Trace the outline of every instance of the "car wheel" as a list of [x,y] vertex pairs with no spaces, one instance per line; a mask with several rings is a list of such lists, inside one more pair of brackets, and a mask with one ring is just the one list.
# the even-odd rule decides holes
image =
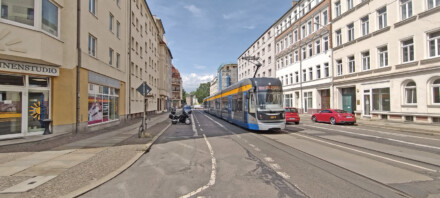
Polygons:
[[330,123],[333,125],[337,124],[336,123],[336,122],[335,118],[331,117],[330,119]]
[[317,122],[316,116],[312,116],[312,120],[313,122]]
[[299,125],[299,122],[295,122],[295,125]]

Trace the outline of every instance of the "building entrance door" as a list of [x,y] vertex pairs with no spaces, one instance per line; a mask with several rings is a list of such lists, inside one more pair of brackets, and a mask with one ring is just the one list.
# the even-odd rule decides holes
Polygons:
[[371,99],[370,90],[365,90],[364,93],[364,114],[365,116],[369,116],[371,111]]
[[326,90],[322,90],[320,91],[321,95],[321,109],[330,109],[330,90],[328,89]]
[[355,109],[355,99],[356,101],[355,94],[355,88],[343,88],[342,91],[342,100],[343,110],[344,110],[350,113],[354,113]]
[[28,100],[28,132],[39,132],[44,131],[44,126],[42,121],[49,118],[49,91],[29,91]]

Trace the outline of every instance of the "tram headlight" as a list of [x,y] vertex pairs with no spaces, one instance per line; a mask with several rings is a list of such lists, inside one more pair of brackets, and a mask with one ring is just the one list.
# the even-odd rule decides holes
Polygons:
[[260,120],[264,118],[263,117],[262,114],[259,114],[259,118]]

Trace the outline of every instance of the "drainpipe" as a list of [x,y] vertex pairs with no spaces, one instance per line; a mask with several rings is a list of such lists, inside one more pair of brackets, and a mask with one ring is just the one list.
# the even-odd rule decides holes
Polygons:
[[81,0],[77,0],[77,57],[78,55],[77,59],[76,84],[76,122],[75,133],[76,135],[79,131],[80,121],[80,78],[81,60],[81,52],[82,52],[80,44],[80,30],[81,26],[80,22],[81,16],[80,17],[81,11]]
[[129,112],[127,118],[131,115],[131,71],[131,54],[132,50],[131,35],[131,26],[132,20],[131,16],[132,10],[132,1],[130,0],[129,3],[129,14],[128,12],[129,18],[129,22],[128,26],[129,32],[129,39],[128,37],[129,42],[129,46],[128,52],[129,50],[128,57],[129,55],[128,72],[129,70],[128,86],[129,110]]

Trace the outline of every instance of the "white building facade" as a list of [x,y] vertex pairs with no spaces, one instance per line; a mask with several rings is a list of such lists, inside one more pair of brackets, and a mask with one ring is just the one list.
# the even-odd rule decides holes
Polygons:
[[357,117],[376,119],[387,119],[395,121],[406,121],[424,123],[440,123],[440,113],[440,2],[435,0],[332,0],[332,25],[334,49],[333,60],[335,77],[334,78],[334,89],[335,107],[355,113]]
[[315,113],[322,109],[333,107],[331,94],[332,81],[331,56],[332,58],[331,44],[331,29],[329,20],[330,4],[330,0],[304,0],[298,2],[277,21],[274,26],[275,32],[275,57],[276,77],[283,83],[284,101],[285,107],[295,107],[304,113]]
[[256,68],[255,64],[251,62],[241,59],[244,57],[252,56],[259,57],[259,60],[262,65],[257,72],[256,77],[275,77],[274,51],[274,31],[272,26],[264,32],[238,59],[238,81],[248,78],[252,78],[254,76]]

